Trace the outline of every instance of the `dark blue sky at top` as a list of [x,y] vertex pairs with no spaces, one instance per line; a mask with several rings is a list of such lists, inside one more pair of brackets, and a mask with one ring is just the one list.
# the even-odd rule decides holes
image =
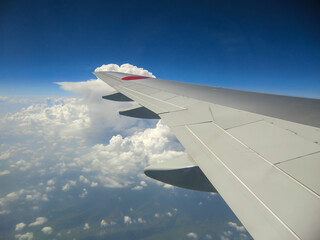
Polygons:
[[99,65],[112,63],[120,64],[128,63],[147,69],[160,78],[226,87],[320,98],[320,7],[317,1],[126,1],[115,1],[17,1],[0,1],[0,94],[23,95],[58,95],[63,93],[52,83],[59,81],[83,81],[92,78],[91,72]]

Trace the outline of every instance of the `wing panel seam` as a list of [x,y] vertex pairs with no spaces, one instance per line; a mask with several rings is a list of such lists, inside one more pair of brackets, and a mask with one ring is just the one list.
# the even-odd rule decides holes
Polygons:
[[279,168],[274,164],[272,163],[257,152],[253,149],[248,146],[242,142],[237,138],[233,136],[233,135],[226,131],[218,125],[217,124],[213,122],[214,125],[223,131],[228,135],[234,139],[242,145],[248,149],[252,151],[256,154],[262,159],[269,164],[286,175],[288,177],[291,179],[306,190],[313,194],[314,195],[318,198],[320,198],[320,196],[312,191],[312,190],[308,188],[291,176]]
[[139,94],[148,98],[150,98],[163,103],[179,108],[182,110],[186,110],[188,108],[184,108],[180,106],[170,103],[166,101],[164,101],[160,99],[153,97],[149,95],[144,94],[128,88],[123,86],[119,86],[120,88],[124,88],[128,91],[130,92],[130,91],[135,93],[138,94]]
[[275,217],[296,239],[301,239],[296,233],[279,218],[263,201],[242,181],[225,163],[207,146],[186,124],[185,126],[192,135],[209,151],[225,168],[242,184],[258,201]]

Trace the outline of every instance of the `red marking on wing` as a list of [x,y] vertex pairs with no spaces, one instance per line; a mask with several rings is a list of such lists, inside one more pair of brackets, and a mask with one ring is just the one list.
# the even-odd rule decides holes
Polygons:
[[145,79],[150,77],[138,76],[130,76],[122,78],[122,80],[132,80]]

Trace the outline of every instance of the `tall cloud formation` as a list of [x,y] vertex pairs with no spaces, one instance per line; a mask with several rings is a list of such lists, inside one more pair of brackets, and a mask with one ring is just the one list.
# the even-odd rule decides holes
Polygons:
[[116,64],[114,64],[102,65],[102,66],[95,69],[95,72],[102,71],[106,71],[121,72],[130,74],[134,74],[144,76],[156,78],[155,77],[151,72],[142,68],[137,68],[139,67],[126,63],[128,64],[123,64],[120,66]]

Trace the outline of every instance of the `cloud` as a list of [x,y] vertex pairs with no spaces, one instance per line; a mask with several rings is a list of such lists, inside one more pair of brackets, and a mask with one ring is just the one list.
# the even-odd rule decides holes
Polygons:
[[15,239],[16,238],[19,240],[32,240],[34,236],[32,232],[28,232],[24,234],[19,234],[15,235]]
[[21,222],[22,223],[18,223],[15,228],[15,231],[20,231],[27,225],[25,223]]
[[131,74],[141,75],[144,76],[156,78],[155,77],[151,72],[142,68],[137,68],[139,67],[126,63],[128,64],[123,64],[120,66],[116,64],[114,64],[102,65],[102,66],[95,69],[95,72],[100,71],[106,71],[121,72]]
[[[119,117],[118,111],[124,104],[102,100],[101,96],[112,90],[108,85],[98,79],[82,82],[64,82],[58,83],[63,89],[84,95],[78,98],[47,98],[38,103],[33,103],[17,112],[8,114],[0,119],[0,141],[3,136],[22,142],[26,145],[22,147],[12,146],[4,146],[0,151],[0,156],[4,159],[13,159],[12,167],[21,171],[37,172],[42,175],[54,173],[62,174],[70,170],[81,170],[83,179],[78,180],[93,187],[99,186],[108,187],[120,187],[141,188],[147,185],[145,178],[138,176],[146,166],[175,158],[183,154],[183,150],[167,126],[160,122],[154,127],[155,121],[138,120],[133,118]],[[134,74],[152,74],[147,71],[128,64],[120,66],[110,65],[103,66],[105,70],[129,71]],[[48,180],[45,190],[48,193],[54,190],[55,181],[53,178]],[[69,181],[60,187],[64,191],[69,191],[73,185]],[[47,161],[54,157],[55,161]],[[90,176],[95,176],[93,182]]]
[[97,187],[98,185],[98,183],[97,182],[93,182],[89,185],[92,187]]
[[[173,139],[172,134],[167,126],[163,125],[160,120],[155,128],[149,128],[141,132],[137,132],[133,135],[124,138],[120,135],[113,136],[107,145],[97,144],[91,148],[91,151],[77,160],[77,166],[83,166],[83,171],[94,173],[104,187],[123,187],[131,185],[133,182],[132,180],[137,178],[138,173],[147,166],[153,164],[172,159],[182,155],[184,152],[174,150],[174,144],[170,141]],[[137,186],[132,188],[135,190],[141,190],[143,186]],[[142,184],[147,185],[144,181]]]
[[144,188],[141,186],[136,186],[132,188],[130,189],[132,190],[142,190]]
[[0,155],[0,160],[4,160],[9,158],[11,154],[9,153],[11,152],[7,151],[3,153]]
[[54,185],[55,183],[54,179],[51,179],[47,181],[47,185]]
[[50,192],[54,190],[56,188],[53,186],[51,187],[47,187],[45,188],[46,192]]
[[187,237],[195,239],[198,239],[198,235],[197,234],[193,232],[188,232],[190,233],[186,234]]
[[70,187],[76,186],[76,184],[77,182],[73,180],[69,180],[67,184],[65,184],[62,188],[63,192],[64,190],[65,192],[70,190],[72,188]]
[[173,189],[175,187],[172,185],[168,184],[164,184],[163,187],[167,189]]
[[100,225],[102,227],[104,227],[108,225],[108,223],[103,219],[102,218]]
[[146,223],[146,221],[140,217],[137,219],[138,223]]
[[146,182],[144,181],[140,181],[140,184],[144,187],[148,186]]
[[89,224],[87,223],[85,223],[83,229],[85,230],[89,230],[90,228]]
[[228,225],[233,228],[240,232],[245,232],[246,230],[244,226],[238,225],[236,224],[238,223],[230,222],[232,221],[228,222]]
[[124,216],[124,223],[127,224],[132,224],[132,221],[130,217],[128,216]]
[[81,182],[88,184],[91,182],[86,178],[84,176],[80,175],[79,180]]
[[2,176],[10,174],[10,171],[9,170],[5,170],[0,172],[0,176]]
[[5,198],[7,199],[5,200],[12,202],[10,201],[14,201],[18,200],[20,195],[19,192],[12,192],[8,194],[7,194]]
[[48,235],[49,235],[53,232],[52,227],[48,226],[44,227],[43,227],[41,231],[45,234]]
[[41,225],[47,222],[47,218],[43,217],[37,217],[35,222],[29,224],[29,228],[31,226],[36,226]]
[[82,194],[81,192],[80,198],[82,198],[86,197],[88,193],[86,188],[84,188]]
[[231,237],[233,233],[229,230],[222,233],[224,234],[220,236],[220,239],[223,240],[229,240],[230,238],[228,237]]

